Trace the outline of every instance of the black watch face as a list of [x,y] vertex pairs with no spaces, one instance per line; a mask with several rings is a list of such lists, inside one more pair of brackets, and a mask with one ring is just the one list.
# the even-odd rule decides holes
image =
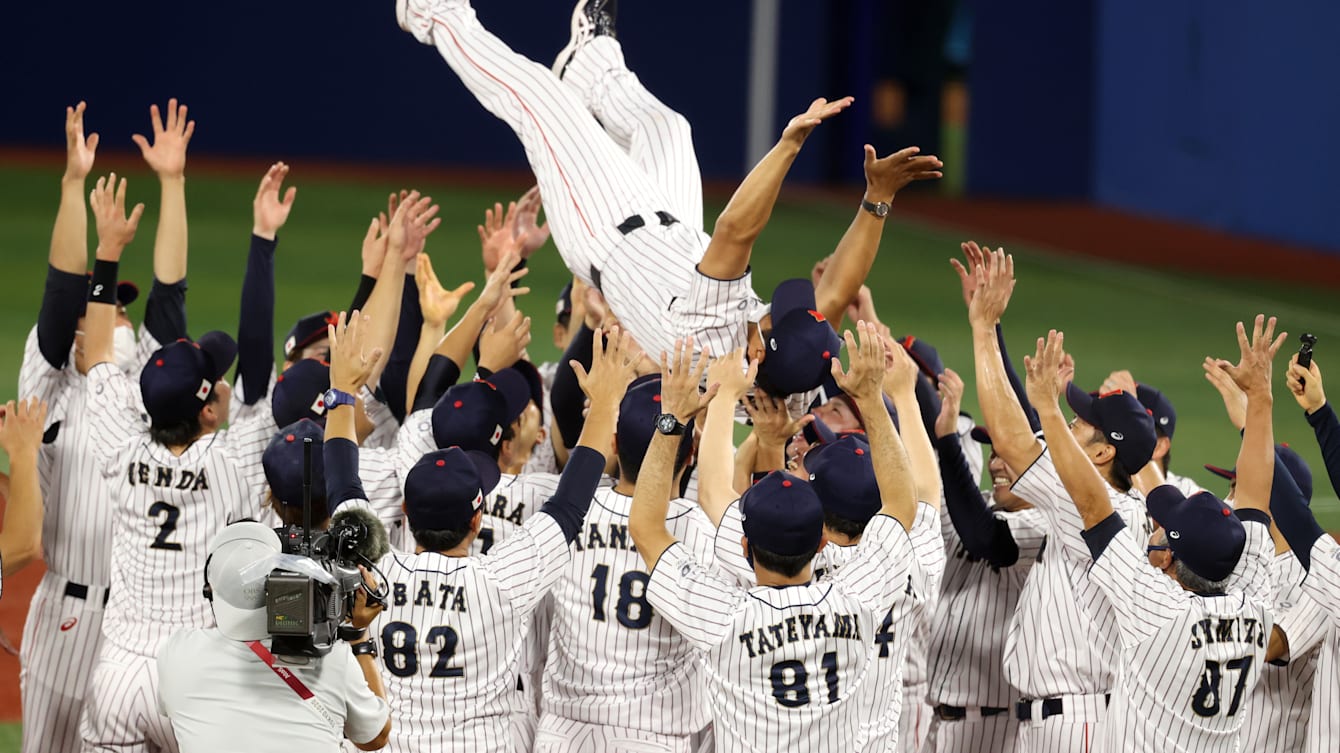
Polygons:
[[662,414],[658,419],[658,429],[661,433],[670,434],[674,433],[677,429],[678,423],[677,419],[671,414]]
[[888,205],[883,203],[879,203],[875,205],[876,209],[876,214],[881,217],[886,217],[890,209]]

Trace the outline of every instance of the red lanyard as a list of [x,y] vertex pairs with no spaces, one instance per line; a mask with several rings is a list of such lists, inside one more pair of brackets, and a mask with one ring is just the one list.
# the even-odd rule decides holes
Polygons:
[[260,641],[251,641],[246,644],[254,654],[297,694],[301,699],[305,701],[335,729],[338,733],[342,734],[343,725],[335,720],[325,707],[315,696],[312,692],[292,671],[285,667],[277,665],[271,652]]

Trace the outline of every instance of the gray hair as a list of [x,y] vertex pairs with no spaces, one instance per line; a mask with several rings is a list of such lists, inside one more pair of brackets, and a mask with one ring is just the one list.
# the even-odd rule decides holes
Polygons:
[[[1172,569],[1177,581],[1186,589],[1199,594],[1220,593],[1225,593],[1229,579],[1215,580],[1210,580],[1197,574],[1173,553],[1170,548],[1169,552],[1172,556]],[[1160,529],[1157,535],[1157,545],[1169,545],[1166,530]]]

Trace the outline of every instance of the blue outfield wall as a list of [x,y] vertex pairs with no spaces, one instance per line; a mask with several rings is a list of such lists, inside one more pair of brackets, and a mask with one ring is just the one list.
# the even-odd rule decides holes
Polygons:
[[[396,27],[393,0],[337,2],[254,0],[217,4],[141,0],[134,3],[17,3],[8,8],[0,45],[0,76],[5,88],[0,144],[60,146],[63,107],[85,98],[90,106],[89,124],[112,148],[131,148],[129,134],[148,128],[147,105],[178,95],[199,121],[193,151],[200,154],[256,156],[297,161],[304,157],[514,169],[525,166],[524,154],[510,131],[479,106],[436,53]],[[653,91],[694,124],[700,160],[708,177],[735,178],[743,173],[750,3],[685,0],[673,4],[624,2],[619,26],[629,64]],[[826,43],[814,30],[823,27],[823,7],[806,3],[784,13],[781,69],[786,83],[777,98],[777,128],[824,90]],[[514,48],[547,66],[568,38],[572,4],[563,0],[476,0],[480,20]],[[796,164],[797,177],[817,180],[826,170],[822,145]]]
[[969,189],[992,195],[1086,199],[1143,214],[1340,251],[1340,216],[1335,176],[1340,173],[1340,150],[1336,136],[1340,115],[1340,50],[1331,37],[1340,23],[1340,5],[1314,0],[1280,0],[1270,3],[1229,0],[1158,2],[1154,0],[1023,0],[1010,4],[976,3]]

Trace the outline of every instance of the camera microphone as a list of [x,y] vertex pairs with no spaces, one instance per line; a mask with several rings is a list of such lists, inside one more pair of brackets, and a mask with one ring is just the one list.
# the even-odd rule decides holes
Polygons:
[[363,534],[356,537],[358,542],[356,553],[373,565],[390,552],[389,538],[385,527],[375,514],[365,507],[347,505],[341,505],[331,520],[330,530],[334,536],[347,527],[358,530]]

